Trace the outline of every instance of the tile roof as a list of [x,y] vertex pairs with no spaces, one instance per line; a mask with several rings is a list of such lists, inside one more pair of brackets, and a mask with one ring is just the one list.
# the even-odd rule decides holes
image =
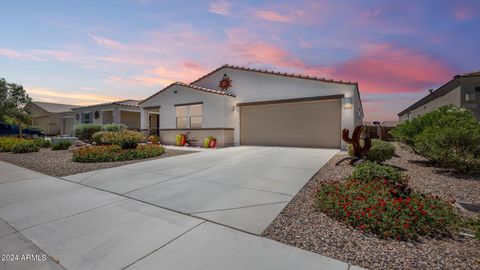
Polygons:
[[196,85],[183,83],[184,82],[175,82],[171,84],[153,94],[139,103],[140,104],[151,98],[164,91],[174,86],[181,86],[190,88],[196,90],[198,90],[210,93],[235,97],[235,95],[225,91],[218,90],[202,87]]
[[449,81],[424,97],[413,104],[396,115],[401,116],[415,109],[428,103],[433,100],[442,96],[448,93],[453,90],[460,85],[458,78],[467,77],[473,77],[480,76],[480,70],[456,75]]
[[322,78],[318,77],[298,74],[282,72],[277,72],[269,70],[265,70],[240,66],[236,66],[226,64],[222,66],[203,76],[192,82],[190,84],[194,84],[216,72],[224,68],[228,68],[240,70],[247,71],[262,73],[280,76],[290,77],[310,80],[314,80],[318,81],[336,83],[352,85],[358,85],[358,83],[356,82],[338,80]]
[[31,102],[36,105],[46,111],[52,113],[57,113],[69,111],[73,109],[73,108],[80,107],[77,105],[63,104],[46,102],[34,101]]
[[139,108],[140,107],[139,105],[140,101],[136,100],[128,99],[124,100],[123,100],[111,102],[96,104],[89,105],[85,106],[80,106],[73,109],[81,109],[95,107],[113,105],[118,105],[122,106]]
[[455,77],[469,77],[480,76],[480,70],[478,70],[476,71],[470,72],[456,75]]

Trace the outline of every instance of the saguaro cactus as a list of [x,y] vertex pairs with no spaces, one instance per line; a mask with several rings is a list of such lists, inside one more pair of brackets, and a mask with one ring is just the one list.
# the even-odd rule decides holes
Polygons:
[[355,127],[351,138],[349,137],[350,133],[349,129],[342,129],[342,138],[347,144],[351,144],[353,148],[353,156],[345,158],[336,163],[337,165],[346,160],[350,160],[351,165],[352,164],[357,161],[360,160],[367,154],[371,147],[371,140],[367,134],[364,139],[363,147],[360,143],[362,132],[366,126],[360,125]]

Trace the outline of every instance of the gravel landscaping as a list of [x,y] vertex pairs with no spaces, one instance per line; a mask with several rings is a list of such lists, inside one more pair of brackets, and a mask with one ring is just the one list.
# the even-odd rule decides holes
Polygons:
[[72,162],[72,153],[67,150],[63,150],[53,151],[48,148],[44,148],[37,152],[21,154],[16,154],[5,152],[0,153],[0,160],[49,175],[59,177],[90,171],[114,167],[150,160],[187,154],[196,152],[195,151],[175,150],[165,148],[165,153],[160,156],[154,158],[146,159],[133,160],[113,162],[87,163]]
[[[480,269],[480,241],[473,238],[456,235],[452,238],[440,239],[421,238],[418,242],[405,242],[381,239],[374,235],[365,234],[358,230],[350,228],[318,211],[314,208],[316,190],[321,182],[342,179],[351,174],[354,168],[347,163],[335,166],[336,162],[345,156],[339,154],[326,164],[304,187],[266,230],[262,234],[274,240],[367,268],[372,269]],[[421,157],[395,144],[397,156],[387,163],[407,169],[406,173],[411,176],[410,185],[419,191],[432,193],[449,200],[465,201],[475,203],[480,203],[480,178],[475,176],[456,175],[450,172],[431,166]],[[469,216],[475,215],[469,212]]]

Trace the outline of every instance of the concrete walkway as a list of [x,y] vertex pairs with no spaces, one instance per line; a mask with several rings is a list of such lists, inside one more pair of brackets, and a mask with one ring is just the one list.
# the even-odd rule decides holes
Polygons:
[[[187,156],[202,155],[203,163],[185,167],[186,173],[174,169],[169,158],[157,164],[151,161],[129,165],[123,172],[131,180],[142,183],[131,184],[121,177],[104,179],[120,180],[116,183],[93,180],[95,175],[100,175],[99,171],[84,177],[81,184],[44,175],[0,161],[0,250],[2,254],[12,254],[7,258],[12,261],[1,261],[0,269],[211,269],[343,269],[354,268],[345,263],[292,247],[233,228],[228,223],[226,227],[217,222],[213,223],[203,218],[181,213],[176,209],[172,211],[152,203],[137,199],[142,189],[180,180],[178,184],[189,182],[206,184],[210,182],[186,178],[199,173],[219,160],[230,160],[232,164],[241,159],[256,160],[240,148],[237,157],[218,151],[197,153]],[[177,203],[185,209],[195,211],[194,204],[198,204],[198,209],[207,210],[213,207],[229,207],[228,197],[212,198],[213,204],[204,203],[203,196],[197,197],[195,193],[210,192],[201,189],[201,185],[197,184],[192,188],[187,189],[195,199],[184,196],[185,204]],[[242,196],[235,196],[233,206],[245,202],[238,198],[251,196],[254,200],[259,200],[258,195],[249,193],[244,190],[260,192],[250,186],[230,193],[241,192]],[[119,189],[114,192],[86,186],[87,177],[104,189]],[[183,188],[154,188],[158,192],[162,191],[182,196],[177,191]],[[255,156],[261,156],[276,149],[255,149]],[[161,176],[155,167],[169,173]],[[281,160],[276,158],[276,165],[283,166]],[[271,195],[268,200],[277,200],[277,195]],[[267,191],[282,196],[291,195]],[[218,157],[208,153],[222,153]],[[244,218],[257,216],[245,214]],[[307,163],[300,166],[314,166]]]

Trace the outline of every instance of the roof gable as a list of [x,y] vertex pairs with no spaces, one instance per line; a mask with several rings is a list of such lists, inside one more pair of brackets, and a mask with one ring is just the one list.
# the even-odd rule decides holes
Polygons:
[[234,95],[225,91],[218,90],[202,87],[196,85],[183,83],[181,82],[175,82],[169,85],[140,102],[139,104],[141,104],[159,94],[175,86],[181,86],[196,90],[214,94],[223,95],[232,97],[236,97]]
[[312,80],[324,82],[344,84],[351,85],[358,85],[358,83],[356,82],[338,80],[322,78],[318,77],[284,72],[275,72],[275,71],[244,67],[225,64],[218,68],[199,78],[189,84],[195,84],[222,69],[226,68],[239,70],[260,73],[267,74],[276,76],[280,76],[289,77],[308,80]]

